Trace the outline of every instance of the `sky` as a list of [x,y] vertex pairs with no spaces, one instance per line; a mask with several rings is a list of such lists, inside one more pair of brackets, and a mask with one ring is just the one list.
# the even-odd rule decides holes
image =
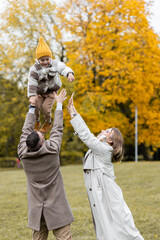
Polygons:
[[[152,26],[154,30],[154,31],[160,35],[160,0],[152,0],[153,2],[152,8],[151,6],[150,9],[151,16],[149,20],[151,28]],[[5,7],[5,2],[7,1],[3,0],[0,0],[0,12],[2,12],[3,11]],[[28,0],[24,0],[26,1]]]
[[154,2],[152,7],[150,7],[150,11],[152,15],[151,14],[150,24],[153,28],[155,32],[159,34],[160,36],[160,0],[153,0]]

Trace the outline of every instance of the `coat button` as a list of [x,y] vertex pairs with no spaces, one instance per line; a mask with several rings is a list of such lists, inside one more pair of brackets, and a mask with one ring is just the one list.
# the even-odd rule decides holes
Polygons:
[[95,204],[92,205],[95,207]]
[[90,191],[92,191],[92,188],[89,188]]
[[87,171],[87,174],[89,174],[89,171]]

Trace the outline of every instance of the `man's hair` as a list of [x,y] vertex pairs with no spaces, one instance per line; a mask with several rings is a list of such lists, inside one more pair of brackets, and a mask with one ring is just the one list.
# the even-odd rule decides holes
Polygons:
[[112,145],[113,149],[113,161],[118,162],[122,160],[124,153],[124,142],[123,137],[120,131],[116,128],[112,128],[112,130],[111,134],[109,138],[113,141]]
[[29,135],[28,136],[26,140],[27,148],[28,146],[29,150],[34,151],[38,150],[39,146],[38,147],[39,143],[38,145],[40,139],[38,133],[35,131],[34,131]]

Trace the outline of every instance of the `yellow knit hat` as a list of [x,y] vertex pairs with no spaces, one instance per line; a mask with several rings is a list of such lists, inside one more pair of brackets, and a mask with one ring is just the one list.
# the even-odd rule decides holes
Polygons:
[[45,42],[43,38],[44,37],[40,37],[39,39],[39,43],[36,49],[36,58],[38,59],[45,56],[50,56],[48,57],[52,58],[52,53],[50,49],[46,43]]

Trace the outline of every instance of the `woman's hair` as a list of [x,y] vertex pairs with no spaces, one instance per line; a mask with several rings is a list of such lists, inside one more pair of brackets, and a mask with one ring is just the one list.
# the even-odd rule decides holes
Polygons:
[[113,161],[118,162],[122,160],[124,153],[124,142],[123,137],[120,131],[116,128],[112,128],[111,133],[112,134],[108,137],[113,141],[112,145],[113,151]]

